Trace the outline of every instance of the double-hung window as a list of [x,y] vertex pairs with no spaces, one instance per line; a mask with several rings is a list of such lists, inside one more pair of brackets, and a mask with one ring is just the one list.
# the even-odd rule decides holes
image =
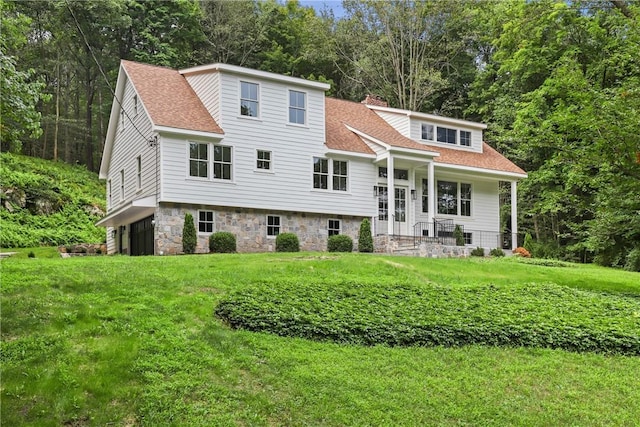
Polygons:
[[429,206],[428,197],[428,190],[429,192],[428,184],[428,180],[426,179],[422,179],[422,195],[421,199],[422,203],[422,212],[424,213],[428,213]]
[[466,146],[470,147],[471,145],[471,132],[469,131],[460,130],[460,145],[462,146]]
[[437,181],[437,196],[438,214],[456,215],[465,216],[471,216],[472,194],[472,189],[471,184],[446,181]]
[[214,228],[214,211],[200,210],[202,211],[198,211],[198,231],[201,233],[212,233]]
[[323,158],[313,157],[313,189],[328,189],[328,178],[329,174],[328,170],[329,164],[328,160]]
[[328,222],[328,236],[339,235],[341,230],[340,225],[340,220],[334,219],[329,219]]
[[189,149],[189,176],[193,177],[208,178],[209,174],[208,173],[208,143],[203,143],[191,142]]
[[240,102],[240,113],[242,116],[255,117],[259,117],[259,88],[258,84],[249,82],[241,81],[240,83],[241,87]]
[[344,161],[333,160],[333,190],[340,191],[347,191],[347,180],[348,176],[347,163],[348,162]]
[[138,156],[137,159],[136,163],[137,169],[137,189],[140,190],[142,186],[142,171],[141,156]]
[[272,167],[271,166],[271,153],[270,151],[262,150],[257,150],[257,162],[256,166],[258,170],[265,171],[271,171]]
[[232,162],[231,147],[226,146],[214,145],[213,166],[213,179],[232,180],[231,172]]
[[[313,160],[313,188],[326,190],[331,189],[334,191],[348,191],[348,161],[334,160],[330,161],[324,158],[314,157]],[[331,181],[331,188],[329,188],[329,178],[330,174],[332,178]]]
[[295,124],[299,124],[304,125],[306,122],[306,93],[292,90],[289,90],[289,123]]
[[120,172],[120,202],[123,202],[125,198],[125,172],[123,168]]
[[267,218],[267,236],[272,237],[278,236],[280,234],[281,222],[281,218],[280,216],[268,215]]

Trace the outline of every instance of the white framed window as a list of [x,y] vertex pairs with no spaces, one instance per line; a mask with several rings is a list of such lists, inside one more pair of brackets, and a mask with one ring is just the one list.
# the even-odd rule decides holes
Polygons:
[[333,160],[333,191],[347,191],[348,177],[348,162],[346,161]]
[[213,179],[230,180],[232,179],[232,151],[230,146],[215,145],[213,149]]
[[437,141],[440,142],[450,144],[457,144],[457,130],[451,128],[437,126]]
[[261,150],[257,150],[257,162],[256,166],[258,170],[265,171],[272,171],[272,155],[271,151]]
[[121,202],[124,201],[125,197],[125,172],[123,168],[120,172],[120,198]]
[[422,179],[422,194],[421,198],[422,204],[422,212],[424,213],[428,213],[429,206],[428,199],[428,190],[429,192],[428,183],[428,179]]
[[267,215],[267,236],[270,237],[275,237],[279,235],[280,234],[281,226],[281,218],[280,216],[272,215]]
[[113,202],[112,197],[112,181],[110,180],[108,180],[108,194],[109,206],[112,206]]
[[313,189],[328,189],[329,163],[327,159],[323,158],[313,157]]
[[[408,180],[408,170],[402,169],[394,169],[394,179],[404,180]],[[388,172],[386,167],[379,167],[378,173],[378,177],[383,178],[387,178],[387,176]]]
[[137,116],[138,112],[138,96],[136,95],[134,95],[133,99],[133,103],[134,117]]
[[437,183],[437,213],[440,214],[450,215],[471,216],[472,202],[472,189],[471,184],[446,181],[439,181]]
[[473,234],[469,232],[464,232],[463,235],[465,245],[469,245],[473,244]]
[[290,90],[289,93],[289,123],[295,124],[299,124],[304,125],[306,122],[306,93],[298,91]]
[[142,169],[141,156],[139,155],[136,160],[136,179],[137,189],[140,190],[142,186]]
[[214,212],[207,210],[198,210],[198,233],[213,233],[214,227]]
[[339,235],[341,231],[341,221],[337,219],[329,219],[328,222],[328,236]]
[[205,178],[209,178],[209,167],[208,144],[206,143],[190,142],[189,149],[189,176],[194,177]]
[[470,147],[471,145],[471,132],[469,131],[460,130],[460,145],[462,146],[466,146]]
[[471,184],[461,183],[460,186],[460,216],[471,216],[471,196],[472,198]]
[[421,123],[421,138],[422,140],[433,141],[434,139],[434,125],[425,123]]
[[124,108],[121,108],[120,115],[121,126],[120,130],[121,132],[124,131],[125,127],[125,115]]
[[240,113],[242,116],[255,117],[259,117],[259,85],[256,83],[241,81],[240,84],[241,88],[240,93]]

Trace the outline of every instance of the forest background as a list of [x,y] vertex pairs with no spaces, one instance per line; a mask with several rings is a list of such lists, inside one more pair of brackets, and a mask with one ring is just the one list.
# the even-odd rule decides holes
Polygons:
[[[640,2],[627,0],[572,1],[526,0],[386,1],[343,0],[340,18],[329,9],[318,11],[294,1],[95,0],[1,1],[0,49],[2,102],[0,136],[2,150],[85,166],[92,172],[99,167],[120,58],[177,68],[220,62],[331,83],[330,96],[357,101],[372,93],[384,98],[391,106],[487,123],[486,141],[528,172],[529,177],[519,185],[520,228],[534,237],[534,255],[640,269]],[[505,203],[503,223],[508,224],[508,207]]]

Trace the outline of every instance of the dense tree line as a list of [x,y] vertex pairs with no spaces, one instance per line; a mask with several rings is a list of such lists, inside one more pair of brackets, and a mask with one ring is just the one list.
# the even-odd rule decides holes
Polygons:
[[329,10],[317,12],[294,1],[148,0],[55,0],[32,2],[0,0],[2,11],[1,53],[2,71],[2,149],[84,165],[92,171],[98,168],[120,58],[179,68],[216,61],[332,83],[331,96],[360,101],[368,93],[378,94],[396,107],[486,122],[489,126],[485,139],[530,173],[522,184],[519,204],[522,226],[535,237],[537,254],[620,266],[640,259],[640,22],[640,5],[631,0],[589,1],[519,0],[399,1],[343,0],[344,16],[337,18]]

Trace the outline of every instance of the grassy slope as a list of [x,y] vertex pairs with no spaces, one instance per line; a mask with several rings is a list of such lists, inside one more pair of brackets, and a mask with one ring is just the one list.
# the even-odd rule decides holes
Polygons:
[[[97,175],[80,166],[74,166],[11,153],[0,153],[0,184],[2,188],[2,206],[0,206],[0,219],[2,223],[0,230],[0,246],[4,248],[36,246],[41,245],[58,245],[72,243],[96,243],[103,242],[105,238],[104,228],[98,228],[93,225],[105,211],[105,185],[99,181]],[[48,205],[51,212],[47,214],[36,214],[25,206],[21,206],[20,199],[28,204]],[[10,203],[12,212],[5,207]]]
[[561,268],[524,265],[505,260],[437,260],[358,255],[298,254],[264,254],[260,255],[220,255],[143,258],[113,257],[61,259],[9,259],[2,261],[2,421],[8,425],[196,425],[634,425],[640,417],[639,358],[570,353],[565,351],[471,346],[456,348],[400,348],[347,346],[229,330],[212,316],[213,308],[225,293],[263,280],[335,283],[351,280],[362,283],[422,283],[426,281],[452,286],[473,286],[489,283],[555,282],[561,285],[640,295],[638,274],[583,265]]

